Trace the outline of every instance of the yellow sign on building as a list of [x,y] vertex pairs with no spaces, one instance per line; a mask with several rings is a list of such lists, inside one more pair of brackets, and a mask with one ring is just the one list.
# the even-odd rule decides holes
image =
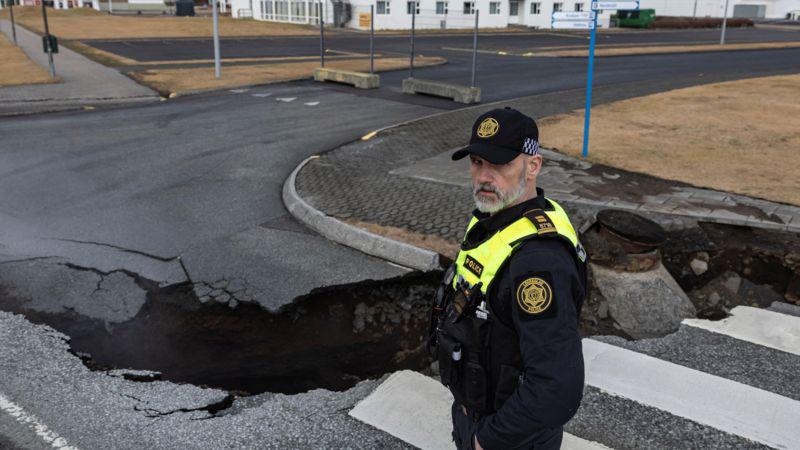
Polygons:
[[371,23],[370,13],[359,13],[359,27],[364,28],[369,28]]

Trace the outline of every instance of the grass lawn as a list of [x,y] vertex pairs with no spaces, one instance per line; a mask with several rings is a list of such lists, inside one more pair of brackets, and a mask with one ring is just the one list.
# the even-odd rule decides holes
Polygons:
[[[212,37],[212,16],[181,17],[167,16],[117,16],[105,14],[88,8],[67,10],[55,10],[48,8],[48,20],[51,33],[63,39],[77,40],[84,39],[194,37]],[[220,35],[225,37],[236,36],[310,35],[315,35],[318,31],[314,27],[299,25],[267,22],[248,19],[233,19],[229,17],[220,17]],[[38,33],[43,33],[43,22],[40,8],[28,7],[15,8],[15,17],[18,23]],[[0,12],[0,18],[8,19],[9,15],[6,9]]]
[[51,83],[58,82],[58,78],[54,79],[50,78],[48,71],[29,59],[27,55],[20,49],[12,44],[3,33],[0,33],[0,62],[0,86],[24,85],[33,84]]
[[[727,82],[694,87],[606,104],[593,108],[590,141],[589,160],[596,162],[705,187],[744,194],[776,201],[800,205],[800,83],[800,75],[788,75]],[[543,146],[576,156],[580,154],[584,111],[580,110],[569,114],[548,117],[540,121],[540,133]]]
[[[319,67],[319,61],[315,59],[307,61],[275,64],[262,64],[227,66],[222,65],[220,79],[214,78],[214,67],[165,69],[154,69],[129,73],[131,77],[141,83],[159,91],[162,95],[177,94],[201,90],[210,90],[309,78],[315,68]],[[369,71],[369,61],[365,59],[327,59],[326,67],[355,71]],[[382,71],[400,69],[408,67],[408,58],[381,58],[375,60],[375,71]],[[420,67],[442,64],[446,61],[442,58],[430,57],[420,57],[415,59],[415,66]]]

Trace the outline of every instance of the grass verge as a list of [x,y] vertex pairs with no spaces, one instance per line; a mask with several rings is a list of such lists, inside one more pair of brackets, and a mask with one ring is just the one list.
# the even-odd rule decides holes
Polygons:
[[343,220],[349,224],[368,231],[372,233],[398,241],[410,244],[417,247],[427,249],[438,253],[454,260],[459,250],[459,242],[448,240],[432,234],[424,234],[397,227],[389,226],[384,226],[373,223],[365,222],[349,219]]
[[[309,78],[313,70],[319,66],[319,61],[306,61],[293,63],[222,66],[222,77],[218,79],[214,78],[214,67],[170,69],[155,69],[127,74],[141,83],[159,91],[162,95],[177,94],[242,86],[253,85]],[[368,71],[369,61],[365,59],[339,59],[327,62],[326,67],[356,71]],[[402,69],[408,66],[408,58],[384,58],[375,60],[375,70],[380,71]],[[429,57],[421,57],[414,60],[421,67],[441,64],[445,62],[443,58]]]
[[46,70],[34,62],[19,48],[13,45],[2,32],[0,35],[0,62],[0,86],[6,86],[53,83],[60,81],[58,78],[51,78]]
[[[84,39],[158,38],[191,37],[212,37],[212,20],[210,16],[183,17],[165,16],[118,16],[101,13],[92,9],[78,8],[69,10],[47,10],[50,32],[60,38],[77,40]],[[248,19],[233,19],[229,17],[220,17],[220,35],[225,37],[240,36],[262,36],[313,35],[319,32],[313,27],[309,26],[259,21]],[[40,8],[15,8],[15,18],[19,24],[39,34],[43,34],[43,22]],[[9,13],[5,10],[0,12],[0,18],[8,19]]]
[[[694,87],[606,104],[593,108],[589,160],[599,163],[710,188],[800,205],[800,161],[797,156],[800,145],[800,75],[788,75],[727,82]],[[576,156],[580,154],[584,111],[580,110],[572,113],[548,117],[539,122],[543,146]]]

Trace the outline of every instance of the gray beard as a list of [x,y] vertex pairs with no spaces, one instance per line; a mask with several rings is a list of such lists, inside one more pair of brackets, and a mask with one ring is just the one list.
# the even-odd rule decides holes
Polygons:
[[[502,210],[518,200],[525,192],[527,188],[527,181],[523,172],[520,177],[517,187],[509,192],[503,192],[491,185],[487,184],[480,184],[473,188],[473,198],[476,206],[479,211],[485,213],[493,214]],[[488,190],[496,193],[498,197],[497,201],[492,203],[483,201],[478,197],[479,190]]]

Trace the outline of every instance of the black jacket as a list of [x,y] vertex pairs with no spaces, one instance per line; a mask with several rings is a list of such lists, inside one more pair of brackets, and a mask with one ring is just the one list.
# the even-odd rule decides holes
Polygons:
[[[494,449],[528,448],[560,444],[561,428],[576,412],[582,396],[584,380],[584,368],[578,324],[579,309],[586,294],[585,267],[578,264],[569,245],[559,239],[547,238],[534,238],[523,243],[496,277],[489,293],[490,307],[495,319],[490,342],[492,355],[509,351],[508,347],[519,355],[524,377],[516,390],[497,397],[490,412],[481,414],[477,422],[464,421],[454,417],[454,428],[470,426],[471,430],[457,429],[456,434],[466,437],[474,432],[482,446],[487,450]],[[524,203],[490,216],[475,212],[479,220],[465,239],[465,246],[477,245],[498,230],[518,219],[522,213],[533,208],[549,208],[540,189],[539,196]],[[552,289],[552,301],[545,311],[537,314],[527,313],[518,302],[520,287],[530,279],[544,280]],[[464,448],[471,448],[471,443],[464,442]],[[494,374],[494,381],[503,375]]]

